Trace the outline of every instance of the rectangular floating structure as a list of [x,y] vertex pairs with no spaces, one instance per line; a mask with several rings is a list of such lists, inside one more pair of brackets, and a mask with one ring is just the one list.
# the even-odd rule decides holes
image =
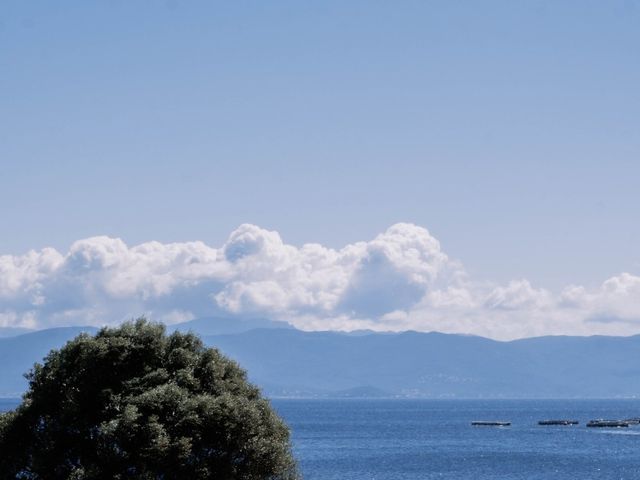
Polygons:
[[498,427],[506,426],[510,426],[512,422],[498,421],[472,421],[471,424],[473,426],[500,426]]
[[579,421],[575,420],[561,419],[553,419],[551,420],[542,420],[538,422],[538,425],[548,426],[555,425],[563,425],[561,426],[575,425],[579,424]]
[[629,427],[629,422],[625,421],[615,420],[607,420],[600,419],[594,420],[588,422],[586,426],[589,427],[599,427],[620,428]]

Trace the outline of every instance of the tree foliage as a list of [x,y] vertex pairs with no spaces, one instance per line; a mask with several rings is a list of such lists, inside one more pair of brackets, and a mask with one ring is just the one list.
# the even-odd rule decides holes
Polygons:
[[66,480],[121,479],[187,480],[208,479],[284,480],[298,478],[290,448],[288,429],[256,387],[248,382],[244,371],[234,362],[226,358],[215,349],[205,347],[199,338],[192,334],[174,333],[167,337],[163,326],[140,319],[115,329],[105,328],[94,336],[83,334],[51,353],[27,375],[29,387],[21,405],[14,411],[0,416],[0,479]]

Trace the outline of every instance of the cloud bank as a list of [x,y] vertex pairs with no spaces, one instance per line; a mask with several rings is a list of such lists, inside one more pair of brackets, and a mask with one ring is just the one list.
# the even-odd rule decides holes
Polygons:
[[352,330],[356,329],[437,331],[474,334],[502,339],[552,334],[589,335],[593,334],[626,335],[640,333],[640,277],[625,272],[608,279],[594,290],[572,284],[558,293],[531,285],[526,279],[514,280],[503,286],[471,280],[460,263],[446,255],[438,241],[425,228],[400,222],[369,241],[357,242],[338,250],[311,243],[298,247],[284,243],[279,234],[247,223],[232,232],[225,244],[218,248],[199,242],[163,244],[155,241],[129,247],[120,239],[101,236],[76,241],[65,254],[49,248],[20,255],[0,255],[0,327],[41,328],[66,325],[113,324],[143,314],[170,324],[198,317],[227,315],[267,317],[287,321],[304,330]]

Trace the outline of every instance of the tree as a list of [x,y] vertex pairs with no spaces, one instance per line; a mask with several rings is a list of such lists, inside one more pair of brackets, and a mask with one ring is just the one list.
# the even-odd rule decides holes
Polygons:
[[291,452],[288,429],[256,387],[247,382],[246,374],[236,363],[226,358],[215,349],[205,347],[195,334],[174,333],[168,336],[163,326],[140,319],[117,328],[104,328],[94,336],[81,334],[59,350],[54,350],[28,373],[29,387],[20,406],[16,410],[0,416],[0,479],[65,480],[121,479],[188,480],[210,479],[287,480],[298,478]]

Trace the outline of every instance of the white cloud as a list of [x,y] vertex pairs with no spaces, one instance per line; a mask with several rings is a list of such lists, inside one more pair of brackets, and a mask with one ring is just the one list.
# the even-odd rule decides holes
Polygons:
[[499,286],[494,288],[485,301],[485,306],[490,309],[517,310],[540,310],[551,306],[553,302],[551,294],[546,290],[533,288],[528,280],[522,279],[512,281],[505,287]]
[[94,237],[75,242],[65,254],[49,248],[20,255],[0,255],[0,326],[46,327],[55,325],[116,323],[142,314],[171,323],[202,316],[225,315],[258,315],[287,320],[301,328],[313,330],[339,329],[424,330],[478,334],[501,339],[546,334],[628,334],[640,332],[640,277],[625,272],[607,280],[598,288],[591,289],[573,285],[556,294],[520,278],[505,285],[493,285],[470,280],[459,262],[449,258],[425,228],[403,223],[394,225],[372,240],[354,243],[337,250],[311,243],[299,247],[285,244],[278,233],[250,225],[242,225],[232,233],[225,244],[217,248],[198,242],[163,244],[155,241],[129,247],[121,239]]

